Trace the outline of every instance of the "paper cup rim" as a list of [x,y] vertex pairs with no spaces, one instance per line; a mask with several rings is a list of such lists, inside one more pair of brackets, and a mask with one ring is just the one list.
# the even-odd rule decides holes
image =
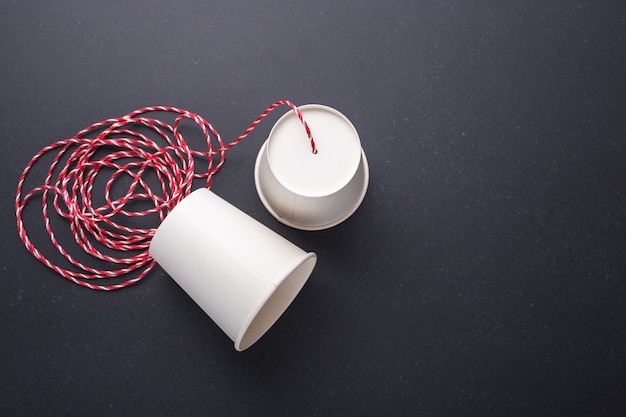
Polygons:
[[[314,268],[317,261],[317,255],[313,252],[308,252],[287,268],[281,278],[274,283],[275,286],[262,297],[248,315],[234,341],[234,346],[237,351],[244,351],[258,341],[275,323],[280,318],[295,299],[308,280]],[[288,300],[281,305],[278,314],[273,314],[265,323],[261,323],[259,329],[255,331],[252,327],[264,308],[268,303],[288,281],[296,280],[295,285],[290,294],[287,295]],[[302,276],[297,277],[293,274],[302,268]]]

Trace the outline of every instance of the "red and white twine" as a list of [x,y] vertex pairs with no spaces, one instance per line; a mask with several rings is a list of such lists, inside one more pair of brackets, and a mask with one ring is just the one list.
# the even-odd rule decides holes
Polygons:
[[[206,179],[206,188],[210,187],[212,176],[223,166],[226,151],[241,141],[276,107],[287,104],[294,111],[306,131],[313,154],[317,152],[314,139],[301,113],[293,103],[283,100],[271,105],[236,139],[226,145],[213,125],[198,115],[178,108],[166,106],[145,107],[118,118],[107,119],[89,126],[70,138],[58,141],[40,150],[27,164],[18,182],[15,205],[18,233],[27,250],[45,265],[72,282],[91,289],[108,291],[126,287],[143,279],[155,264],[148,251],[151,240],[158,226],[147,228],[129,226],[117,219],[130,219],[145,216],[156,216],[160,221],[190,192],[195,179]],[[24,209],[35,196],[41,196],[43,222],[52,245],[69,263],[68,268],[57,265],[39,251],[25,230],[23,218]],[[92,267],[72,256],[58,240],[53,230],[50,215],[52,209],[67,222],[77,245],[86,253],[110,266],[106,269]],[[45,156],[50,154],[54,157],[42,184],[25,193],[23,188],[33,166]],[[188,119],[198,126],[206,142],[206,150],[192,150],[181,133],[180,123]],[[95,205],[93,192],[96,178],[112,171],[104,186],[104,204]],[[123,176],[131,181],[123,197],[114,198],[110,190]],[[153,113],[174,114],[175,120],[172,125],[154,117],[147,117]],[[132,211],[131,204],[139,201],[149,202],[151,209]],[[158,179],[158,189],[151,188],[145,177],[149,172]],[[196,169],[198,159],[205,160],[207,165],[201,170]],[[103,280],[115,278],[122,283],[102,284]],[[214,139],[218,146],[213,148]]]

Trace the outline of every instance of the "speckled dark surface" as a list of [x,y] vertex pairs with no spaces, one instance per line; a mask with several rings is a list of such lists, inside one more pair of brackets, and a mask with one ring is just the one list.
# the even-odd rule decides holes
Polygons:
[[[259,416],[522,416],[625,415],[626,411],[626,85],[626,5],[618,1],[368,1],[163,2],[4,2],[0,7],[0,130],[2,249],[0,253],[0,416],[252,415]],[[202,114],[227,138],[235,137],[269,104],[278,99],[330,105],[344,113],[357,127],[371,167],[370,189],[360,210],[344,224],[322,232],[299,232],[277,222],[264,209],[255,192],[252,173],[255,157],[278,114],[232,151],[212,190],[303,248],[317,252],[320,261],[303,291],[271,331],[247,352],[236,353],[231,342],[160,268],[138,285],[113,293],[97,293],[71,284],[36,261],[22,246],[15,228],[13,200],[19,174],[35,151],[94,122],[148,105],[171,104]],[[43,239],[43,226],[29,229],[34,239]]]

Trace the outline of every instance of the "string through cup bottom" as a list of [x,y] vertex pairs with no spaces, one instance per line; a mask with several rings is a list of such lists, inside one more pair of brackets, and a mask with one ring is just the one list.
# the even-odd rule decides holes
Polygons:
[[[212,176],[220,170],[225,160],[226,152],[247,137],[268,114],[281,105],[289,106],[297,116],[307,134],[312,154],[318,152],[312,133],[297,106],[285,99],[274,103],[256,118],[244,132],[230,143],[225,144],[217,130],[206,120],[197,114],[172,106],[151,106],[138,109],[122,117],[107,119],[90,125],[72,137],[55,142],[38,151],[27,164],[19,179],[16,193],[15,208],[18,233],[25,247],[39,261],[65,278],[81,286],[96,290],[109,291],[127,287],[143,279],[157,262],[150,257],[148,250],[157,227],[139,227],[122,223],[118,218],[126,220],[156,215],[160,223],[176,205],[191,192],[194,179],[206,179],[206,188],[210,188]],[[65,268],[48,259],[31,240],[24,225],[23,214],[27,204],[39,194],[41,198],[43,220],[46,232],[54,248],[74,269]],[[79,248],[93,259],[106,262],[116,268],[106,269],[91,266],[71,254],[59,241],[53,230],[50,216],[51,210],[67,221],[72,235]],[[193,150],[182,135],[180,124],[186,120],[192,121],[200,130],[207,146],[206,151]],[[24,185],[34,166],[47,154],[53,157],[42,184],[24,193]],[[104,204],[94,204],[94,185],[99,175],[109,170],[113,171],[104,186]],[[130,184],[123,197],[113,198],[111,188],[124,177],[130,177]],[[166,113],[175,115],[175,121],[171,125],[160,119],[148,117],[150,113]],[[144,177],[151,172],[158,180],[161,188],[154,190]],[[150,202],[151,208],[142,210],[133,210],[130,206],[138,202]],[[196,159],[206,160],[206,170],[197,171]],[[143,131],[147,131],[167,143],[163,147]],[[113,279],[126,279],[121,282],[107,285],[96,283]],[[214,149],[213,138],[218,146]]]

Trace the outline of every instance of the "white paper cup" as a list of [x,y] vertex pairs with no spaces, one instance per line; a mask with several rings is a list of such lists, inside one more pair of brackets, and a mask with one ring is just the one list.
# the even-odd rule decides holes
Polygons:
[[210,190],[202,188],[193,192],[181,201],[168,215],[157,230],[150,244],[150,254],[159,264],[216,323],[233,341],[237,351],[245,350],[259,339],[278,319],[297,295],[309,277],[316,263],[316,255],[304,251],[214,194]]
[[260,198],[267,210],[279,221],[294,228],[306,230],[321,230],[337,225],[353,214],[364,199],[369,181],[369,167],[356,130],[350,121],[342,114],[336,110],[323,105],[312,104],[298,107],[310,128],[318,150],[317,155],[312,152],[309,140],[301,123],[293,111],[288,112],[277,121],[257,157],[255,168],[255,185]]

